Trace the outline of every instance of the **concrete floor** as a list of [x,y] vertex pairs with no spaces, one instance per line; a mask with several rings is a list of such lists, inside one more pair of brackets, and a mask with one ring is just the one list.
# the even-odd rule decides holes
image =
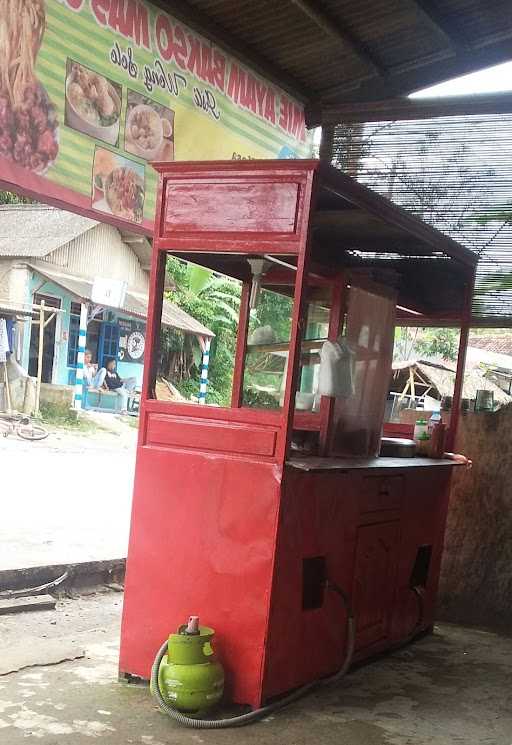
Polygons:
[[122,423],[118,432],[71,433],[63,431],[52,432],[46,441],[28,443],[14,436],[0,439],[0,463],[6,463],[2,472],[0,538],[0,571],[37,566],[125,558],[127,550],[135,458],[136,430]]
[[100,745],[183,745],[187,743],[285,745],[512,745],[512,639],[454,626],[440,626],[434,636],[352,672],[343,683],[312,695],[259,723],[241,730],[197,731],[180,728],[157,711],[146,688],[116,682],[119,618],[121,595],[110,593],[61,602],[56,611],[0,618],[0,651],[22,638],[44,657],[44,644],[61,638],[85,645],[87,658],[48,667],[34,667],[0,677],[0,742],[15,745],[32,736],[45,745],[87,745],[94,740]]

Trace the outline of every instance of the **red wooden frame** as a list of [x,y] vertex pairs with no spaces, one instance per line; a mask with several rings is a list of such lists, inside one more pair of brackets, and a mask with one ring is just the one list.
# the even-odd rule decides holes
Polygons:
[[[155,652],[167,635],[194,612],[215,628],[219,653],[226,670],[227,698],[258,707],[264,699],[334,670],[341,656],[339,606],[335,597],[317,611],[303,613],[301,579],[303,558],[326,554],[332,575],[354,599],[361,619],[373,616],[374,600],[361,600],[357,587],[363,582],[376,588],[377,629],[359,633],[358,657],[363,658],[407,637],[417,620],[410,608],[409,569],[418,545],[433,544],[433,578],[427,588],[424,628],[432,623],[451,467],[434,466],[430,477],[416,469],[390,477],[380,465],[371,473],[344,465],[331,473],[301,472],[287,460],[293,429],[318,431],[322,449],[327,453],[332,403],[323,399],[319,413],[294,411],[308,287],[333,287],[328,338],[336,339],[343,324],[346,285],[369,282],[359,271],[343,272],[315,265],[311,223],[324,178],[329,191],[403,226],[431,244],[437,243],[462,266],[463,275],[471,275],[474,263],[459,246],[376,197],[359,185],[314,161],[240,161],[228,162],[156,164],[160,174],[148,313],[147,352],[141,408],[131,532],[127,566],[120,663],[120,672],[147,678]],[[188,258],[207,256],[210,267],[228,271],[237,256],[279,256],[290,266],[272,268],[267,279],[279,288],[290,287],[294,302],[283,408],[278,411],[244,407],[242,397],[249,314],[250,272],[239,261],[235,270],[243,285],[231,408],[159,401],[153,398],[167,252]],[[187,186],[185,204],[190,206],[190,185],[207,184],[201,209],[208,202],[217,212],[202,231],[197,213],[190,217],[178,206],[168,213],[180,230],[170,230],[166,223],[166,194],[180,200],[180,189],[166,189],[169,183]],[[222,201],[232,186],[253,181],[259,188],[243,190],[244,229],[237,233],[232,214],[223,215]],[[275,219],[260,213],[262,204],[268,206],[261,184],[285,185],[284,208],[273,206]],[[366,548],[387,550],[386,572],[376,575],[366,561]],[[293,230],[280,230],[281,222],[290,227],[290,195],[296,193]],[[245,228],[256,225],[260,214],[263,232]],[[217,205],[214,185],[223,185]],[[405,492],[419,498],[403,502]]]

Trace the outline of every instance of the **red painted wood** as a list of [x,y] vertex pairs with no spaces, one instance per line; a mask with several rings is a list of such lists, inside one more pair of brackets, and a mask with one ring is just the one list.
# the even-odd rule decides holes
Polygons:
[[[398,471],[379,470],[307,473],[285,466],[292,427],[329,430],[330,408],[323,405],[320,414],[294,413],[294,399],[310,264],[309,238],[310,216],[315,204],[319,164],[314,161],[258,161],[254,162],[156,164],[161,176],[156,221],[149,305],[147,358],[153,357],[157,346],[167,249],[183,256],[210,252],[212,265],[229,267],[228,260],[236,259],[236,270],[245,282],[231,409],[152,400],[154,362],[145,369],[121,644],[120,671],[148,678],[157,647],[192,613],[216,629],[219,655],[226,669],[227,699],[256,706],[269,697],[335,671],[345,655],[344,612],[339,597],[329,591],[318,608],[303,610],[303,559],[325,556],[328,577],[349,592],[358,616],[359,660],[406,638],[417,621],[417,606],[408,583],[418,548],[426,542],[433,546],[431,570],[426,588],[424,625],[433,622],[451,468],[414,469],[408,462]],[[297,264],[289,366],[284,406],[279,412],[241,407],[249,283],[243,257],[271,252]],[[343,286],[339,283],[329,333],[335,339],[343,317]],[[346,181],[330,174],[334,192]],[[296,193],[293,226],[290,218],[291,193]],[[362,194],[357,188],[349,194],[357,202]],[[398,216],[392,210],[388,215],[391,222]]]
[[383,432],[384,436],[395,437],[410,439],[413,437],[414,431],[414,425],[409,424],[405,424],[390,422],[384,422],[383,427]]
[[166,208],[164,218],[164,233],[195,232],[257,233],[264,232],[271,233],[292,234],[296,232],[297,224],[297,211],[299,195],[299,183],[276,184],[271,181],[253,184],[240,181],[227,183],[208,181],[201,183],[190,183],[168,182],[166,189]]
[[221,421],[211,422],[190,417],[176,417],[160,414],[149,414],[146,429],[145,444],[157,446],[172,446],[200,451],[214,451],[237,455],[248,454],[271,457],[275,452],[277,431],[262,427],[229,423]]
[[[306,307],[306,289],[311,248],[311,244],[309,232],[309,225],[310,213],[305,219],[305,224],[299,249],[292,316],[287,371],[283,407],[283,412],[285,419],[285,427],[284,436],[279,445],[278,457],[284,461],[288,455],[292,434],[295,409],[295,393],[297,385],[301,352],[301,343],[303,336]],[[307,176],[307,181],[304,191],[304,200],[308,207],[314,205],[313,188],[314,190],[313,173],[309,172]]]
[[261,703],[262,680],[262,663],[265,647],[279,497],[280,473],[274,464],[232,459],[212,454],[163,450],[148,445],[138,449],[130,542],[127,563],[120,659],[120,671],[148,679],[155,653],[166,637],[192,614],[198,614],[203,622],[216,630],[217,649],[226,671],[228,699],[257,706]]
[[358,530],[354,574],[354,581],[352,602],[356,621],[356,649],[369,647],[390,638],[395,584],[398,557],[399,521],[386,522],[361,526]]

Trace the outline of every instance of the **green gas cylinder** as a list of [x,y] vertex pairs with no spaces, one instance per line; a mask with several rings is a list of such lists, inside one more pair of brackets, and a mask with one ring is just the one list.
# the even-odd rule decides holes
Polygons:
[[191,617],[189,623],[179,627],[177,633],[171,634],[168,640],[167,655],[164,656],[160,665],[158,678],[160,691],[169,705],[181,711],[191,714],[200,714],[218,703],[222,697],[224,685],[224,674],[222,666],[216,658],[212,645],[212,640],[215,633],[212,628],[198,625],[197,617]]

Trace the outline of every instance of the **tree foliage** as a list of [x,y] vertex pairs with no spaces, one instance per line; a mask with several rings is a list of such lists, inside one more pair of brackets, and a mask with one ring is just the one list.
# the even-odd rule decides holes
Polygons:
[[0,205],[19,204],[29,204],[34,202],[27,197],[21,196],[11,192],[7,191],[0,191]]
[[395,360],[405,361],[417,359],[439,359],[447,361],[453,361],[457,360],[459,332],[455,329],[447,328],[419,328],[397,327],[395,334],[395,341],[394,356]]
[[[184,262],[170,256],[167,261],[167,272],[174,284],[174,289],[166,293],[166,297],[209,329],[215,334],[210,351],[210,357],[208,401],[226,406],[230,398],[241,289],[239,283],[215,275],[210,271]],[[193,336],[184,334],[176,329],[164,329],[162,335],[160,369],[163,375],[168,377],[186,397],[199,394],[200,370],[202,353],[198,341]]]

